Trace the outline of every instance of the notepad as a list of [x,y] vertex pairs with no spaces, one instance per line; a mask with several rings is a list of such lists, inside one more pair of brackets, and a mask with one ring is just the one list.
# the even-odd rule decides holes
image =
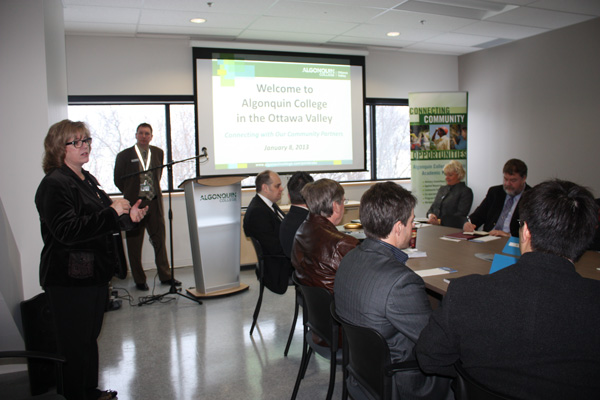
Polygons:
[[475,238],[471,240],[472,242],[481,243],[488,242],[500,239],[502,237],[498,236],[494,236],[488,235],[489,236],[484,236]]

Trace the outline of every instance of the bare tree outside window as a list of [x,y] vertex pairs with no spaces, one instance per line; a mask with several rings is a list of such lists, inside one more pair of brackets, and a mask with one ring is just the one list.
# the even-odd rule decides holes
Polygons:
[[[175,105],[170,105],[171,141],[171,148],[173,161],[178,161],[190,158],[196,155],[195,112],[193,104],[179,104]],[[191,160],[173,165],[173,188],[176,189],[184,180],[196,177],[196,159]],[[199,162],[204,161],[200,157]]]
[[390,179],[409,178],[411,175],[409,117],[409,107],[405,106],[396,106],[378,105],[376,108],[376,123],[375,130],[376,134],[377,162],[377,169],[376,173],[377,179]]

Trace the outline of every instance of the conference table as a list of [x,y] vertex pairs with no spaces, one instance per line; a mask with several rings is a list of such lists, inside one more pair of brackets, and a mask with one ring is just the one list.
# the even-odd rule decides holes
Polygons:
[[[428,293],[435,298],[441,299],[446,292],[448,284],[445,280],[449,280],[471,274],[488,274],[492,263],[484,258],[493,257],[494,254],[501,254],[508,240],[504,237],[492,241],[480,243],[467,240],[462,240],[457,242],[440,239],[448,234],[462,232],[458,229],[440,226],[424,226],[417,229],[416,249],[426,253],[426,257],[409,258],[407,264],[412,270],[417,271],[443,267],[449,267],[457,272],[423,277]],[[583,277],[600,280],[600,252],[587,251],[575,265],[577,272]]]

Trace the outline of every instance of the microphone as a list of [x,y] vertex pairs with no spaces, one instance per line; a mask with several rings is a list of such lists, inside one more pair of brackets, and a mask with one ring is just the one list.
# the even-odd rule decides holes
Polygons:
[[202,147],[201,152],[202,150],[202,156],[209,158],[208,157],[207,149],[206,147]]

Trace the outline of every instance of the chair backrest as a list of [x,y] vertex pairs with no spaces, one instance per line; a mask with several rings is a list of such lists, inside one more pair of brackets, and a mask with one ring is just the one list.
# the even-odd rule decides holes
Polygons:
[[255,238],[253,237],[249,237],[254,247],[258,262],[257,263],[257,271],[258,271],[257,275],[260,281],[261,280],[262,280],[264,273],[264,254],[262,248],[259,241]]
[[461,363],[459,361],[454,365],[457,372],[457,378],[452,382],[456,400],[509,400],[509,398],[498,394],[486,388],[472,379],[465,370]]
[[[391,365],[391,358],[389,349],[386,339],[377,331],[370,328],[358,326],[345,321],[340,318],[335,311],[334,305],[332,305],[330,312],[337,321],[341,324],[344,337],[344,344],[348,346],[348,363],[347,368],[349,375],[353,377],[373,398],[380,399],[387,399],[391,398],[393,378],[386,373],[386,367]],[[347,390],[352,391],[349,385]]]
[[330,345],[336,348],[338,347],[338,337],[333,335],[333,329],[338,325],[334,325],[334,321],[332,316],[328,310],[333,299],[333,295],[326,289],[321,287],[313,287],[304,285],[298,282],[296,275],[294,273],[293,278],[294,282],[300,290],[304,304],[303,305],[303,310],[305,318],[305,322],[309,327],[313,331]]

